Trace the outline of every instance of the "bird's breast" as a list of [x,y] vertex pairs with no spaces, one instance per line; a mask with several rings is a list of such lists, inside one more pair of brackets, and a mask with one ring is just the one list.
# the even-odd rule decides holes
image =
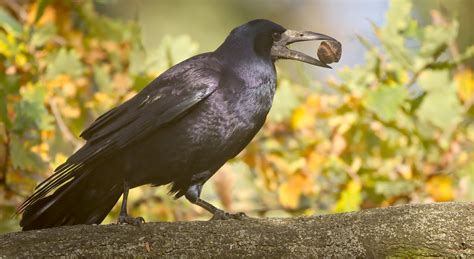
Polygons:
[[263,81],[258,86],[248,87],[244,86],[232,89],[226,88],[219,89],[210,96],[206,100],[200,108],[199,117],[196,117],[196,121],[190,129],[193,134],[194,140],[198,143],[211,143],[222,149],[229,148],[240,147],[239,143],[244,142],[248,142],[258,131],[262,126],[271,107],[275,90],[276,84],[275,80],[268,79]]

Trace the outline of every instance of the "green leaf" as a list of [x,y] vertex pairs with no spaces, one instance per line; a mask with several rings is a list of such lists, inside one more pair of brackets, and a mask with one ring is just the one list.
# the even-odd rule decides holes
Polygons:
[[5,100],[1,102],[0,103],[0,122],[1,122],[8,128],[12,127],[11,126],[11,123],[9,117],[8,119],[7,108],[6,95],[4,89],[2,88],[0,88],[0,100]]
[[193,41],[189,35],[184,35],[173,37],[167,35],[162,39],[161,43],[158,48],[151,50],[147,49],[148,58],[145,62],[145,67],[151,71],[160,73],[172,66],[196,54],[199,46],[197,42]]
[[437,56],[447,47],[448,43],[452,41],[456,38],[458,33],[459,23],[454,21],[447,26],[433,26],[435,25],[426,26],[423,30],[423,38],[422,45],[420,50],[420,54],[425,57]]
[[15,95],[18,93],[20,76],[18,75],[11,75],[1,74],[0,77],[0,100],[2,100],[0,103],[0,122],[3,122],[7,129],[9,129],[13,126],[11,120],[8,115],[7,104],[8,106],[9,101],[7,101],[7,97],[11,94]]
[[107,92],[111,92],[113,89],[112,82],[109,74],[105,66],[95,65],[93,68],[94,80],[98,87],[100,91]]
[[404,30],[408,28],[412,19],[411,14],[412,4],[410,0],[390,0],[390,6],[386,15],[386,28],[391,31],[396,32]]
[[413,65],[412,54],[405,44],[406,39],[405,37],[407,33],[413,34],[413,18],[410,16],[412,5],[411,1],[407,0],[392,0],[390,3],[390,8],[386,15],[387,22],[385,27],[381,30],[378,36],[391,59],[393,64],[406,68],[411,69]]
[[361,44],[368,50],[374,49],[375,47],[367,38],[362,36],[363,35],[356,34],[356,37]]
[[15,104],[15,109],[16,113],[14,125],[14,130],[21,132],[32,129],[51,130],[53,127],[53,123],[54,119],[48,112],[46,108],[44,103],[46,99],[46,88],[42,85],[38,84],[34,85],[29,84],[21,89],[21,94],[22,98],[21,101]]
[[438,71],[434,71],[428,70],[421,75],[419,79],[419,84],[422,89],[426,91],[426,95],[416,113],[420,120],[430,123],[439,128],[446,130],[454,127],[461,121],[462,107],[456,93],[455,83],[450,81],[449,72],[444,70]]
[[[441,129],[446,130],[454,128],[462,119],[462,107],[455,93],[451,91],[447,90],[443,90],[438,92],[434,92],[427,94],[422,103],[420,107],[416,113],[419,118],[424,122],[428,122]],[[454,84],[449,84],[445,87],[450,88],[448,87],[454,88]]]
[[22,27],[20,23],[7,11],[2,7],[0,7],[0,26],[18,35],[22,32]]
[[409,23],[407,29],[406,27],[405,35],[408,37],[414,38],[414,39],[418,40],[422,38],[423,36],[422,30],[419,28],[418,23],[416,20],[411,20]]
[[[377,79],[374,69],[377,64],[375,53],[376,49],[366,53],[366,62],[364,66],[356,66],[350,69],[346,69],[339,71],[339,75],[344,82],[343,86],[349,90],[352,93],[359,96],[364,94],[367,90],[369,85],[373,84]],[[371,67],[372,64],[374,67]]]
[[88,36],[95,38],[104,39],[121,42],[128,41],[132,38],[136,36],[136,31],[134,27],[130,23],[126,23],[120,20],[111,18],[106,16],[97,14],[95,6],[94,1],[82,1],[80,10],[81,18],[81,22],[83,22],[87,28],[87,32]]
[[381,194],[388,198],[390,197],[397,196],[410,193],[414,191],[416,187],[416,185],[413,181],[403,180],[396,180],[394,181],[379,181],[375,183],[375,192],[379,194]]
[[77,77],[83,75],[83,66],[77,53],[74,49],[68,50],[65,48],[61,48],[55,56],[52,61],[48,66],[46,75],[47,79],[52,79],[61,74],[67,74],[73,77]]
[[53,37],[55,36],[56,32],[56,27],[53,23],[49,23],[44,26],[43,26],[36,30],[34,32],[31,39],[30,44],[35,47],[41,47],[46,43]]
[[146,60],[146,54],[142,47],[138,46],[137,45],[135,43],[132,49],[129,54],[129,59],[130,63],[129,68],[129,73],[133,75],[139,75],[145,72],[145,65],[144,60]]
[[140,91],[151,82],[154,78],[155,77],[145,76],[136,76],[134,77],[133,78],[133,87],[132,85],[133,90],[138,91]]
[[460,64],[473,57],[474,55],[474,45],[470,45],[472,46],[467,47],[464,51],[459,57],[455,59],[455,62],[458,64]]
[[394,119],[402,105],[405,99],[408,95],[408,91],[402,86],[391,87],[391,86],[382,85],[373,91],[368,92],[364,100],[364,105],[370,110],[379,116],[382,120],[386,121],[390,121]]
[[2,74],[4,75],[0,75],[0,89],[4,89],[6,95],[14,94],[18,94],[18,93],[20,86],[20,82],[21,76],[18,74],[12,75],[8,75]]
[[[443,89],[447,89],[449,86],[450,81],[449,76],[449,71],[445,70],[438,71],[432,70],[427,70],[421,74],[418,80],[421,87],[421,88],[427,92],[433,92],[442,91]],[[453,91],[455,90],[454,88]]]
[[10,134],[10,147],[11,161],[14,168],[19,169],[29,170],[38,169],[41,165],[38,157],[33,153],[28,151],[28,149],[25,145],[25,141],[19,136],[15,134]]

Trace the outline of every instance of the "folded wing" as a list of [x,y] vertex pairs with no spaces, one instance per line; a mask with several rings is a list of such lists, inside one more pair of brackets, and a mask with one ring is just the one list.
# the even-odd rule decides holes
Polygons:
[[84,167],[92,166],[102,158],[124,148],[147,136],[167,124],[184,116],[217,89],[221,76],[218,64],[209,61],[210,57],[203,54],[183,62],[183,65],[176,69],[172,68],[153,81],[137,95],[126,102],[104,114],[91,124],[80,136],[87,141],[85,145],[75,153],[63,164],[56,168],[54,174],[37,186],[35,193],[20,206],[18,213],[22,212],[26,207],[34,203],[65,183],[76,178],[85,176],[83,172],[93,172],[93,170],[84,170]]

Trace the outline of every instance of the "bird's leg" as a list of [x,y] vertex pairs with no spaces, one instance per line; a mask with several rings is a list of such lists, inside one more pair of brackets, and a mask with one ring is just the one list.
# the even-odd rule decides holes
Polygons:
[[202,184],[197,184],[190,187],[189,188],[186,193],[185,196],[190,202],[196,205],[197,205],[213,214],[213,216],[210,220],[217,220],[238,219],[242,219],[247,218],[246,214],[242,212],[236,213],[235,214],[226,212],[201,199],[200,196],[201,191],[202,187]]
[[125,180],[124,183],[124,190],[122,203],[120,212],[118,220],[118,224],[122,224],[124,223],[136,226],[140,226],[142,223],[146,223],[143,217],[139,217],[135,218],[128,215],[127,210],[127,202],[128,198],[129,190],[130,189],[128,184]]

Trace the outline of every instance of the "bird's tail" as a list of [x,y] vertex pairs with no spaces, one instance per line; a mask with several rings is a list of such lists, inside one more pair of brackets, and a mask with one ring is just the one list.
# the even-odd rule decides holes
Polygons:
[[26,201],[20,211],[24,211],[20,224],[23,230],[28,230],[55,227],[65,225],[88,224],[99,224],[107,215],[119,198],[123,190],[123,183],[113,180],[115,177],[108,177],[107,172],[94,172],[96,169],[77,168],[73,168],[76,172],[78,177],[66,182],[62,179],[56,179],[56,182],[65,182],[50,195],[45,197],[41,193],[53,185],[54,178],[47,180],[46,185],[40,186],[32,197]]

